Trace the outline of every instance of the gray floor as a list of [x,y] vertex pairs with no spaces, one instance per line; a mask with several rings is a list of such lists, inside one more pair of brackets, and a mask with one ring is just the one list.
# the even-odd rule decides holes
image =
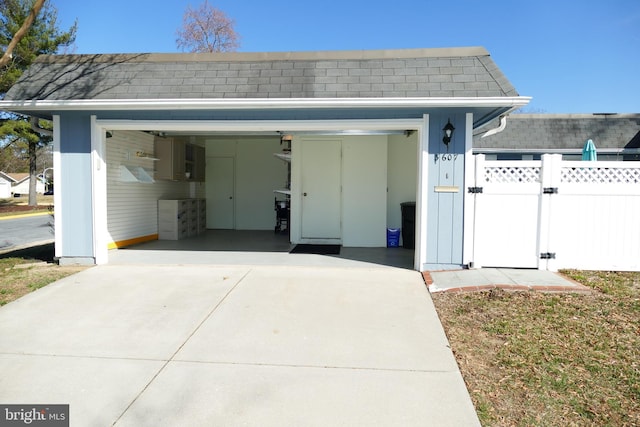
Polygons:
[[409,269],[413,269],[414,261],[414,250],[400,247],[394,248],[356,248],[342,247],[339,255],[290,254],[289,252],[295,245],[289,244],[288,234],[269,231],[208,230],[204,235],[176,241],[158,240],[121,249],[109,251],[109,263],[122,264],[207,264],[230,265],[281,265],[355,267],[369,267],[378,265]]

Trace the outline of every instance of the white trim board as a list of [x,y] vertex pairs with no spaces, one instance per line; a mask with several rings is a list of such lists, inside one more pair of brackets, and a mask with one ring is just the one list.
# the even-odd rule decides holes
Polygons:
[[34,111],[49,110],[61,111],[78,110],[155,110],[218,110],[251,109],[255,108],[264,109],[298,109],[302,108],[325,109],[380,108],[411,108],[415,107],[428,108],[453,107],[521,107],[527,105],[532,97],[516,96],[514,97],[434,97],[342,98],[262,98],[252,99],[240,98],[210,99],[100,99],[0,101],[0,108],[8,110]]

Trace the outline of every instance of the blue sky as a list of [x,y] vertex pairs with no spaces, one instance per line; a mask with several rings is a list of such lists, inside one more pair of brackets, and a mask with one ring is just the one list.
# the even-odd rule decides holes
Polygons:
[[[260,1],[210,0],[212,4],[226,12],[236,23],[236,29],[242,37],[240,52],[270,51],[344,50],[484,46],[521,95],[534,97],[527,109],[532,112],[557,113],[640,113],[640,0],[531,0],[527,1],[461,0],[397,0],[392,2],[353,0],[311,2],[283,0]],[[77,18],[79,27],[74,53],[177,52],[175,36],[187,4],[198,5],[201,0],[111,0],[107,2],[80,0],[50,0],[57,9],[60,28],[66,28]]]

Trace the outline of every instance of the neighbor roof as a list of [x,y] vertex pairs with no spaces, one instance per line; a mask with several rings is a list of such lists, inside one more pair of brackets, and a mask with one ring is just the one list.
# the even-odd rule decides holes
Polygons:
[[55,55],[40,56],[5,96],[4,101],[24,101],[165,99],[284,98],[386,98],[411,97],[517,97],[518,93],[496,65],[486,50],[480,47],[465,48],[417,49],[366,51],[332,51],[261,53],[137,54]]
[[482,139],[482,132],[474,136],[474,149],[478,150],[489,149],[509,149],[546,150],[581,149],[588,139],[592,139],[598,149],[623,149],[640,148],[640,114],[513,114],[508,117],[505,129],[498,133]]
[[10,178],[13,182],[15,184],[19,183],[29,178],[31,174],[27,173],[3,173],[3,175]]

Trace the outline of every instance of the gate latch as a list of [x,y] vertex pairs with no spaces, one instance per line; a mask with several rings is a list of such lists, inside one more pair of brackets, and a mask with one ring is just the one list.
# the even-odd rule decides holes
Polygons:
[[547,252],[545,253],[541,253],[540,255],[540,259],[556,259],[556,253]]
[[546,187],[544,188],[543,189],[543,194],[558,194],[558,187]]
[[468,187],[468,193],[476,194],[481,193],[483,193],[483,187]]

